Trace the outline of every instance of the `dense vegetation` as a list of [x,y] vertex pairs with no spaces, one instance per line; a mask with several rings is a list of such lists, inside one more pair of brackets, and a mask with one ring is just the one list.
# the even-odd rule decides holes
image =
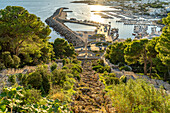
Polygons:
[[[67,61],[62,69],[57,69],[57,64],[53,63],[49,69],[49,65],[39,65],[36,69],[36,70],[30,73],[14,75],[9,75],[9,82],[14,86],[4,88],[4,89],[0,96],[0,110],[3,111],[12,111],[10,110],[17,112],[46,112],[54,111],[58,112],[62,110],[69,110],[67,107],[67,103],[71,101],[71,96],[76,92],[73,90],[75,82],[81,79],[80,78],[79,73],[83,72],[82,71],[82,68],[80,66],[80,62],[76,60],[71,60],[67,59]],[[60,106],[66,106],[61,108],[60,107]],[[61,103],[66,103],[64,104]]]
[[93,68],[92,69],[99,73],[104,73],[105,71],[110,73],[111,71],[111,70],[110,66],[106,65],[104,65],[104,61],[100,59],[99,60],[95,61],[97,60],[92,61],[92,64]]
[[45,112],[51,113],[52,112],[62,113],[64,111],[69,113],[70,112],[68,108],[66,103],[63,103],[57,99],[55,101],[50,99],[45,98],[41,96],[41,92],[39,90],[31,89],[24,88],[20,86],[15,86],[17,87],[10,88],[12,87],[4,88],[2,93],[0,95],[0,112],[5,112],[3,113],[9,112],[13,113],[14,111],[17,112],[27,113],[30,112],[40,113]]
[[155,87],[143,80],[139,79],[135,81],[133,80],[129,80],[126,84],[121,82],[121,83],[114,85],[107,86],[106,89],[108,91],[107,95],[112,98],[113,105],[117,111],[117,112],[122,113],[126,112],[127,113],[166,113],[170,112],[169,106],[170,104],[170,100],[169,102],[170,96],[165,93],[163,89],[158,90],[154,88]]
[[74,48],[73,44],[68,44],[67,40],[66,42],[65,39],[57,38],[56,38],[53,45],[54,46],[55,58],[60,59],[70,57],[74,57],[76,54],[74,50]]
[[170,112],[169,105],[170,107],[170,100],[169,102],[170,97],[165,91],[163,88],[163,87],[158,90],[159,89],[155,89],[154,85],[152,85],[146,81],[142,79],[132,80],[133,79],[127,80],[126,76],[122,76],[119,78],[116,77],[116,74],[112,73],[109,73],[105,71],[105,72],[100,74],[99,76],[99,80],[105,85],[105,91],[107,92],[105,96],[106,99],[108,95],[112,102],[112,105],[116,110],[119,113],[125,113],[123,112],[130,113],[154,113],[166,113]]
[[[76,92],[73,90],[76,80],[80,80],[79,72],[80,74],[83,70],[80,66],[80,62],[75,59],[71,59],[76,55],[73,45],[62,39],[57,38],[54,43],[47,42],[50,39],[49,35],[51,31],[39,18],[33,14],[29,14],[29,12],[22,7],[16,6],[8,6],[4,9],[0,10],[0,69],[11,68],[21,68],[27,65],[34,65],[38,67],[35,70],[29,71],[26,73],[22,73],[14,75],[8,75],[8,80],[11,87],[5,87],[2,92],[0,96],[0,112],[7,112],[11,111],[16,112],[69,112],[69,110],[66,103],[71,101],[71,96]],[[64,68],[60,67],[55,63],[55,59],[61,59],[64,58],[63,60]],[[51,66],[51,62],[53,62]],[[47,65],[45,64],[50,63]]]
[[[163,29],[162,34],[160,37],[156,37],[150,40],[147,39],[135,40],[132,41],[128,39],[124,42],[119,42],[115,43],[112,45],[108,46],[105,57],[110,60],[111,63],[116,64],[120,63],[125,63],[129,64],[132,68],[134,72],[140,73],[144,73],[146,76],[149,71],[150,75],[151,76],[157,74],[163,77],[165,79],[163,80],[168,80],[169,72],[170,64],[169,66],[170,58],[170,44],[169,46],[170,40],[170,14],[167,15],[169,16],[165,18],[164,17],[163,22],[165,26]],[[143,66],[143,70],[141,69],[142,67],[140,66]]]
[[8,6],[4,9],[1,9],[0,12],[0,70],[6,68],[14,68],[23,67],[26,65],[37,65],[43,63],[48,63],[53,60],[61,58],[73,57],[75,54],[74,48],[72,44],[68,44],[68,42],[63,39],[61,39],[57,38],[54,43],[51,43],[47,41],[52,37],[49,37],[50,32],[51,32],[50,28],[43,23],[40,19],[40,18],[33,14],[29,14],[29,12],[22,7],[16,6]]
[[16,68],[20,66],[29,65],[36,65],[42,62],[49,62],[51,58],[53,55],[53,50],[52,45],[48,44],[49,35],[51,31],[48,26],[47,26],[41,21],[39,17],[38,17],[33,14],[29,14],[29,12],[22,7],[16,6],[8,6],[4,9],[0,9],[0,46],[1,44],[0,51],[0,67],[8,68],[12,67]]

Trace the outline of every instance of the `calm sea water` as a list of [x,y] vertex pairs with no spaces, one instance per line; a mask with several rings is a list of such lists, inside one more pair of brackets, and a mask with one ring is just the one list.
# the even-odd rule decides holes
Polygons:
[[[125,38],[123,39],[129,38],[133,38],[132,35],[134,25],[123,25],[123,23],[116,23],[117,18],[114,17],[114,19],[104,19],[99,16],[97,16],[90,12],[93,10],[115,10],[108,7],[110,6],[100,6],[81,4],[77,4],[69,3],[74,0],[0,0],[0,9],[4,9],[5,7],[10,5],[13,6],[21,6],[28,10],[30,13],[35,14],[39,17],[40,17],[43,22],[45,21],[45,19],[52,15],[55,11],[57,9],[61,7],[68,7],[69,9],[69,10],[73,11],[72,13],[68,13],[68,18],[75,18],[85,20],[85,19],[90,20],[96,21],[104,23],[108,23],[111,22],[112,27],[115,28],[119,28],[119,32],[120,36],[119,38]],[[93,27],[81,25],[66,23],[72,30],[77,31],[92,31],[96,28],[94,27]],[[54,31],[53,30],[50,36],[53,37],[48,41],[54,41],[57,37],[63,38],[59,35]]]

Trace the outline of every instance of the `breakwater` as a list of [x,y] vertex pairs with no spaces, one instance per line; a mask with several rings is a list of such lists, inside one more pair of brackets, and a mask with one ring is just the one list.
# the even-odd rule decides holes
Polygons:
[[65,25],[64,24],[62,21],[63,20],[59,17],[61,16],[64,9],[65,8],[60,8],[55,11],[53,15],[45,20],[45,22],[57,32],[62,36],[65,37],[65,38],[68,42],[73,44],[75,46],[84,46],[85,42],[83,38],[78,35],[73,31],[70,29]]

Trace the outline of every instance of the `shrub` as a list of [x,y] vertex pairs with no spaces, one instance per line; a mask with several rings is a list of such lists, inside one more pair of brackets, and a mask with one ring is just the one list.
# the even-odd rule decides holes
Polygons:
[[18,80],[20,80],[21,81],[23,77],[23,75],[24,74],[20,73],[17,75]]
[[103,73],[105,70],[105,69],[102,65],[102,68],[97,69],[98,74],[99,73]]
[[110,73],[111,71],[111,70],[110,66],[106,65],[104,68],[104,70]]
[[15,55],[13,55],[13,59],[14,63],[13,66],[14,68],[18,68],[19,64],[20,66],[20,62],[21,62],[19,57]]
[[65,81],[64,84],[63,88],[66,90],[68,90],[72,88],[72,86],[70,82],[69,81]]
[[66,63],[66,59],[61,60],[63,61],[63,65],[67,64]]
[[0,95],[0,112],[11,112],[11,111],[15,113],[22,113],[20,112],[27,113],[49,113],[53,112],[58,113],[66,112],[69,113],[69,109],[67,107],[66,103],[61,103],[58,99],[52,100],[47,100],[46,98],[42,98],[41,95],[40,91],[38,91],[34,89],[28,90],[26,90],[22,87],[18,86],[16,87],[8,87],[4,88],[2,93]]
[[81,73],[83,69],[81,67],[79,64],[66,64],[68,65],[64,65],[66,66],[62,68],[65,69],[69,69],[73,71],[70,73],[74,74],[77,73]]
[[53,76],[54,82],[52,82],[58,85],[63,86],[64,85],[64,81],[66,81],[66,74],[67,74],[66,70],[59,70],[55,69],[52,73],[53,73]]
[[50,97],[54,100],[59,99],[61,101],[66,101],[65,95],[64,92],[58,91]]
[[67,77],[67,81],[72,85],[74,85],[76,82],[74,78],[71,78]]
[[74,77],[73,74],[69,73],[66,75],[66,76],[70,78],[73,78]]
[[81,73],[83,69],[82,69],[80,65],[76,64],[75,63],[71,69],[74,71],[78,71],[77,72]]
[[131,71],[131,69],[127,66],[123,66],[118,69],[120,70]]
[[102,65],[96,65],[98,66],[93,66],[92,69],[100,73],[106,72],[105,71],[110,73],[111,71],[111,70],[110,66],[107,66],[107,64],[104,68]]
[[28,80],[28,74],[19,74],[18,77],[20,81],[20,82],[23,86],[27,86],[28,82],[27,78]]
[[105,81],[107,85],[118,84],[119,82],[119,78],[115,77],[105,77]]
[[40,72],[36,71],[37,72],[30,73],[28,76],[28,80],[27,78],[28,84],[32,85],[33,88],[40,89],[40,88],[42,84],[43,79],[42,78],[42,74],[41,76]]
[[96,45],[97,46],[101,46],[101,42],[97,42]]
[[92,69],[96,71],[98,70],[96,69],[102,68],[104,67],[100,65],[96,65],[98,66],[93,66],[93,68]]
[[107,76],[112,77],[116,77],[116,74],[114,73],[109,73],[109,75]]
[[63,65],[69,64],[70,63],[70,59],[63,59]]
[[13,86],[16,82],[16,75],[9,75],[8,78],[8,80]]
[[0,72],[2,69],[6,69],[5,68],[4,62],[3,64],[0,60]]
[[97,66],[98,64],[96,60],[93,60],[92,62],[92,66]]
[[37,67],[36,71],[32,73],[29,74],[27,78],[28,84],[32,85],[33,88],[38,89],[42,89],[40,90],[46,94],[48,94],[48,93],[51,88],[50,87],[51,78],[52,76],[48,69],[48,66],[46,65],[42,65],[38,67]]
[[72,63],[76,64],[80,64],[82,62],[76,59],[74,59],[73,58]]
[[53,62],[53,63],[50,68],[51,68],[51,71],[55,70],[57,67],[57,63]]
[[127,81],[127,77],[124,75],[120,77],[121,82],[126,83]]
[[63,66],[62,69],[70,69],[66,66]]
[[7,52],[3,52],[2,55],[2,59],[4,64],[6,68],[9,68],[13,66],[14,62],[14,61],[11,56],[10,52],[6,51]]
[[23,103],[26,104],[30,104],[40,102],[41,98],[42,99],[40,90],[32,89],[28,89],[30,90],[26,90],[24,94]]
[[97,63],[100,65],[104,66],[104,60],[100,59],[96,61],[98,62]]
[[104,71],[102,75],[104,77],[108,76],[108,72],[106,71]]
[[111,96],[113,105],[117,112],[124,113],[142,113],[146,112],[146,113],[150,112],[159,113],[168,113],[170,112],[169,107],[169,102],[170,96],[166,94],[163,90],[163,89],[158,90],[154,88],[155,87],[149,84],[144,80],[140,79],[137,80],[129,80],[126,84],[124,83],[118,84],[113,87],[111,88],[113,89],[109,90],[109,93],[107,94]]
[[123,66],[125,66],[125,64],[121,62],[118,64],[118,66],[119,68]]
[[76,77],[79,82],[81,78],[79,74],[74,75],[75,79]]

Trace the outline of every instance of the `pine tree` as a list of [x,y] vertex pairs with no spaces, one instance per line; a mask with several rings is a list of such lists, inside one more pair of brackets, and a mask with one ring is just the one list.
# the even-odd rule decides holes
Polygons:
[[[167,75],[170,76],[170,12],[167,17],[163,19],[163,22],[165,26],[163,29],[162,34],[160,37],[160,38],[156,46],[156,50],[158,53],[158,57],[162,62],[166,67],[167,65],[168,70]],[[167,76],[165,76],[165,79],[167,79]]]
[[147,65],[148,61],[147,54],[146,46],[148,42],[148,40],[146,39],[140,39],[142,40],[137,40],[133,41],[127,45],[127,46],[124,50],[124,55],[125,53],[124,59],[125,57],[125,62],[127,62],[129,64],[134,64],[138,62],[139,61],[140,63],[144,63],[144,74],[147,75]]

